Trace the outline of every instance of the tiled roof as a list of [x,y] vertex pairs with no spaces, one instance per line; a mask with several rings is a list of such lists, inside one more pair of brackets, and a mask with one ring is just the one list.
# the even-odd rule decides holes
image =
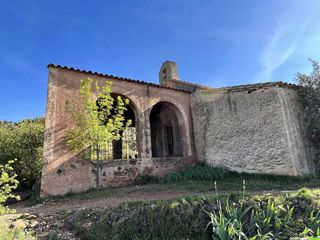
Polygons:
[[250,90],[254,90],[263,88],[278,87],[293,89],[297,89],[301,88],[297,85],[279,81],[277,82],[270,82],[253,84],[243,85],[234,86],[218,88],[220,89],[224,89],[228,91],[229,92],[233,92]]
[[206,86],[200,85],[198,84],[185,81],[178,79],[180,80],[172,79],[169,81],[175,81],[175,82],[184,84],[196,87],[197,88],[208,88]]
[[48,69],[49,67],[53,67],[67,70],[79,72],[83,73],[90,74],[102,77],[125,81],[132,82],[149,86],[155,87],[168,89],[178,91],[189,93],[191,93],[190,91],[164,86],[157,84],[147,82],[139,80],[132,79],[115,76],[107,74],[100,73],[91,71],[83,70],[71,67],[64,66],[53,64],[52,63],[48,65]]
[[[220,89],[221,90],[225,90],[228,92],[235,92],[240,91],[253,90],[253,91],[257,89],[275,87],[280,87],[293,89],[297,89],[301,88],[297,85],[283,82],[280,81],[276,82],[271,82],[252,84],[233,86],[218,88],[208,88],[197,84],[186,82],[179,80],[173,80],[177,82],[181,82],[184,84],[188,84],[196,87],[209,89],[216,90]],[[132,79],[115,76],[96,72],[78,69],[71,67],[64,66],[53,64],[49,64],[48,67],[53,67],[67,70],[79,72],[108,78],[120,80],[125,81],[132,82],[149,86],[168,89],[178,91],[189,93],[191,93],[191,91],[180,89],[175,88],[147,82],[139,80]]]

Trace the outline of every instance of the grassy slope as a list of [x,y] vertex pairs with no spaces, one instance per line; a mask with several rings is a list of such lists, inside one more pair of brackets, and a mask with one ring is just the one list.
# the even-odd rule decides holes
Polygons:
[[[222,196],[211,195],[206,197],[196,196],[166,200],[148,201],[130,202],[122,204],[118,208],[107,209],[102,212],[95,213],[87,209],[77,213],[74,223],[73,228],[82,239],[95,239],[97,240],[110,239],[211,239],[211,229],[204,230],[210,219],[203,210],[211,211],[217,211],[217,199],[220,199],[223,205],[226,205],[227,199],[236,203],[243,197],[242,195]],[[276,209],[289,209],[289,207],[294,207],[293,216],[289,223],[293,230],[279,239],[287,239],[291,236],[299,236],[303,231],[308,221],[308,216],[312,210],[317,210],[319,205],[320,190],[310,190],[304,189],[297,192],[293,192],[289,194],[282,194],[274,196],[266,196],[258,195],[246,196],[244,201],[248,206],[265,207],[269,198],[276,204]],[[283,210],[281,217],[285,218],[285,210]]]
[[[71,199],[88,199],[126,196],[132,193],[156,192],[162,190],[175,192],[184,191],[199,192],[199,196],[192,196],[167,200],[129,202],[122,204],[118,207],[104,210],[90,209],[75,211],[71,211],[69,216],[64,216],[63,221],[67,218],[72,218],[71,230],[76,232],[83,239],[210,239],[210,230],[204,230],[208,222],[208,218],[202,209],[212,210],[217,209],[217,197],[225,203],[228,194],[233,193],[229,198],[233,201],[243,197],[243,187],[245,186],[246,201],[255,204],[266,204],[267,200],[265,193],[274,193],[277,197],[272,197],[274,201],[281,205],[293,206],[295,210],[295,218],[293,224],[299,224],[307,219],[307,215],[314,209],[318,209],[320,194],[320,190],[316,189],[280,194],[281,190],[295,190],[305,187],[316,188],[320,186],[320,179],[314,176],[306,177],[295,177],[249,174],[241,174],[205,166],[194,166],[194,167],[170,174],[160,179],[148,178],[138,181],[146,184],[136,188],[130,187],[124,188],[92,190],[82,193],[73,193],[60,197],[51,198],[45,201],[67,201]],[[303,223],[297,230],[297,235],[303,231]],[[213,186],[216,180],[217,189]],[[215,195],[217,190],[219,196]],[[203,192],[206,196],[202,197]]]
[[[94,213],[90,210],[84,210],[76,213],[77,217],[73,229],[84,239],[211,239],[210,230],[204,230],[208,222],[208,217],[203,210],[213,211],[217,209],[217,199],[220,199],[225,205],[227,197],[236,203],[246,193],[246,201],[252,205],[267,205],[267,198],[272,198],[279,208],[283,206],[294,207],[294,217],[290,223],[297,228],[289,234],[297,236],[303,232],[308,216],[312,210],[318,210],[320,190],[315,189],[283,194],[278,194],[283,190],[295,190],[305,187],[315,188],[320,186],[320,179],[314,176],[304,177],[295,177],[237,173],[202,165],[169,174],[159,179],[146,178],[139,182],[150,182],[138,188],[102,189],[98,191],[94,190],[79,194],[71,194],[64,196],[61,200],[74,199],[84,199],[111,196],[116,196],[120,197],[133,191],[139,193],[163,190],[175,192],[188,190],[207,194],[205,197],[200,196],[192,196],[169,200],[129,202],[122,204],[118,207]],[[260,194],[267,192],[274,192],[276,196]],[[213,186],[215,181],[217,189]],[[215,193],[219,191],[219,196]],[[290,237],[286,235],[284,239]]]

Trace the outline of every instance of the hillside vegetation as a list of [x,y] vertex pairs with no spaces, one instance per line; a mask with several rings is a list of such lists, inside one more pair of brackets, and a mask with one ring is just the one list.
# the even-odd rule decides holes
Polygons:
[[20,188],[31,188],[35,183],[40,181],[42,162],[42,158],[44,135],[44,118],[37,118],[30,120],[26,120],[16,123],[0,121],[0,164],[4,164],[11,160],[17,159],[16,160],[13,166],[20,182]]
[[[65,233],[78,239],[89,239],[96,240],[109,239],[113,240],[124,239],[213,239],[221,240],[228,239],[288,239],[292,237],[314,237],[320,234],[320,217],[319,206],[320,190],[302,189],[295,192],[285,194],[263,195],[259,194],[250,196],[245,194],[229,195],[220,195],[216,193],[204,196],[185,196],[169,200],[133,201],[123,203],[116,207],[74,210],[63,210],[54,215],[45,217],[42,215],[38,220],[49,226],[45,233],[38,235],[43,239],[67,239]],[[41,226],[33,230],[41,233]]]

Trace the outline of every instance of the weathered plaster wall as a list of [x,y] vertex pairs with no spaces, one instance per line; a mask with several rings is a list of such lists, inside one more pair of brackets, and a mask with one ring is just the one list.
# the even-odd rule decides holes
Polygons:
[[[105,187],[109,186],[114,187],[124,186],[133,183],[140,176],[149,175],[160,176],[174,170],[176,170],[187,167],[189,165],[194,163],[194,159],[192,159],[185,157],[181,157],[179,158],[175,157],[171,158],[169,157],[164,159],[158,158],[153,158],[148,160],[144,159],[118,160],[111,161],[103,163],[100,169],[99,176],[99,187]],[[96,177],[93,173],[91,176],[91,185],[95,186],[96,181]],[[94,171],[96,170],[96,167],[93,167]]]
[[312,155],[308,149],[304,130],[301,123],[302,119],[301,112],[301,107],[299,103],[297,94],[294,90],[276,87],[251,91],[228,92],[224,89],[210,90],[198,90],[192,94],[192,107],[197,157],[199,161],[205,161],[212,165],[224,166],[229,169],[241,172],[282,174],[289,175],[299,175],[313,173],[314,169],[312,161]]
[[[49,73],[44,152],[44,163],[41,182],[41,195],[57,195],[69,192],[77,192],[96,187],[96,172],[99,172],[99,186],[121,186],[131,183],[139,176],[146,174],[159,175],[188,166],[198,161],[205,161],[213,165],[223,166],[233,170],[260,173],[267,173],[293,175],[309,174],[314,172],[313,154],[310,150],[309,144],[303,124],[302,108],[299,102],[299,98],[295,90],[283,87],[287,84],[274,85],[270,84],[265,87],[253,88],[246,91],[243,87],[220,89],[208,89],[179,81],[182,89],[196,91],[192,94],[185,92],[135,81],[131,81],[110,76],[50,65]],[[65,102],[71,99],[76,100],[79,96],[80,79],[91,78],[98,80],[101,85],[105,81],[113,81],[112,92],[128,97],[135,113],[137,137],[138,158],[129,160],[114,160],[103,164],[99,167],[90,161],[82,159],[79,154],[71,154],[66,144],[66,132],[72,125],[70,117],[65,110]],[[174,106],[178,118],[179,126],[182,130],[181,137],[183,157],[163,158],[152,157],[150,115],[152,107],[160,102],[168,102]],[[179,87],[172,79],[165,87]]]
[[[44,167],[42,172],[41,187],[41,195],[51,195],[64,194],[70,191],[83,191],[95,187],[95,181],[94,177],[95,165],[88,161],[80,158],[82,157],[69,153],[66,143],[66,131],[72,126],[69,115],[65,111],[65,100],[76,99],[79,95],[80,79],[89,78],[98,80],[100,84],[104,81],[113,81],[112,92],[123,95],[129,98],[136,114],[137,134],[137,139],[139,154],[139,162],[132,164],[129,162],[123,162],[120,170],[126,169],[129,171],[119,171],[117,166],[113,167],[114,163],[106,164],[100,169],[101,175],[100,183],[104,186],[109,185],[122,185],[131,181],[138,175],[147,170],[151,174],[161,174],[178,167],[190,164],[195,162],[195,158],[190,106],[190,94],[185,92],[168,89],[135,82],[122,80],[95,74],[88,73],[58,67],[50,66],[49,71],[48,94],[47,100],[46,121],[45,141],[44,150]],[[180,113],[183,128],[182,135],[184,159],[182,164],[174,166],[171,164],[162,164],[154,165],[154,159],[152,159],[150,131],[150,113],[153,106],[157,103],[162,101],[169,102],[175,106]],[[104,177],[102,172],[106,172]]]

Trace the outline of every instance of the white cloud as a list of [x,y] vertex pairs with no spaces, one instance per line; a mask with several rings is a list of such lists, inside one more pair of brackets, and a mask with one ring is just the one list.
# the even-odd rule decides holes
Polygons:
[[287,29],[282,28],[278,28],[275,33],[271,38],[264,48],[260,54],[259,60],[262,70],[257,74],[256,80],[260,82],[263,81],[268,81],[272,80],[273,72],[279,67],[287,61],[297,49],[297,36],[288,37],[288,33]]
[[315,36],[314,32],[318,25],[317,24],[319,20],[318,16],[320,8],[320,4],[312,4],[301,6],[299,3],[292,6],[278,23],[275,31],[269,39],[260,53],[258,61],[260,66],[260,71],[256,74],[255,82],[270,81],[274,80],[273,77],[276,70],[296,55],[300,55],[299,57],[305,58],[312,57],[307,55],[312,53],[317,49],[316,44],[309,44],[315,40],[312,36]]

